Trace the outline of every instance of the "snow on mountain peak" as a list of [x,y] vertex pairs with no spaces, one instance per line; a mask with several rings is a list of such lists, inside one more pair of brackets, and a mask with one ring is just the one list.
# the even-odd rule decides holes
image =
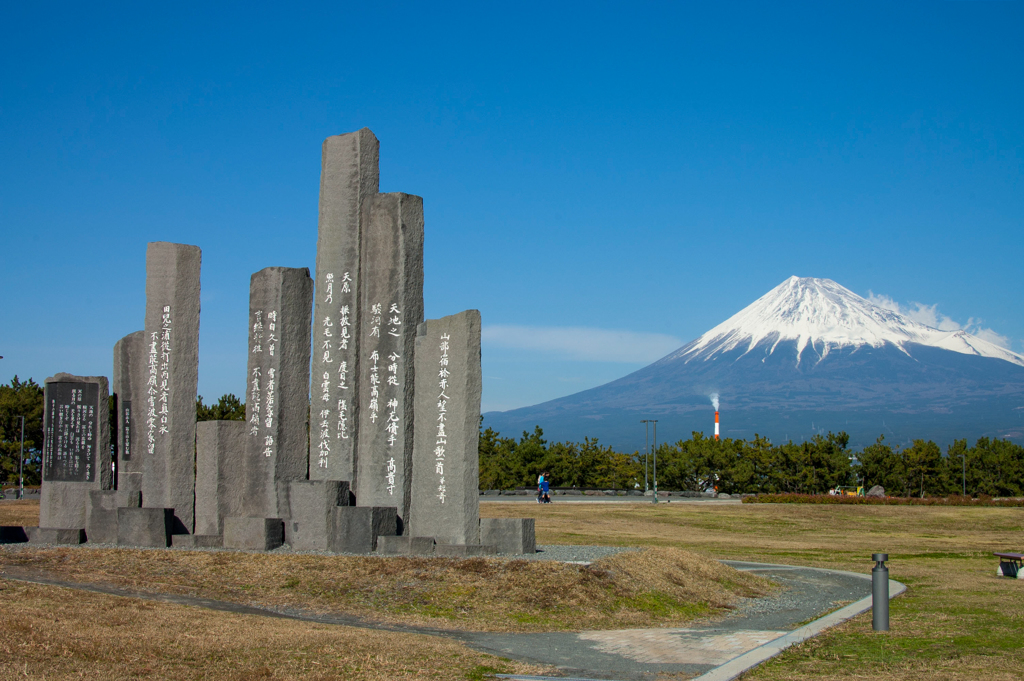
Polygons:
[[898,313],[878,306],[829,279],[803,278],[793,276],[727,320],[665,359],[686,358],[687,362],[700,358],[707,360],[721,353],[741,348],[749,352],[762,343],[771,343],[765,354],[772,354],[781,341],[796,341],[798,366],[805,350],[809,345],[820,362],[833,350],[848,346],[881,346],[888,342],[909,355],[907,344],[927,345],[957,352],[1001,359],[1024,366],[1024,357],[963,331],[943,331],[913,321]]

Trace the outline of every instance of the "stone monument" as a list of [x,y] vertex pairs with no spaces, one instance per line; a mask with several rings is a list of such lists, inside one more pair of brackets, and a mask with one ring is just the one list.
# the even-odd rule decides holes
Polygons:
[[247,485],[238,483],[239,468],[247,459],[246,444],[247,422],[234,420],[211,420],[197,423],[196,464],[196,512],[195,537],[223,536],[223,522],[225,518],[245,516],[251,504],[244,495]]
[[117,466],[115,483],[117,506],[129,506],[129,495],[141,493],[142,455],[136,448],[138,444],[137,432],[138,416],[133,411],[145,401],[133,399],[133,388],[144,386],[145,354],[145,331],[137,331],[122,338],[115,344],[112,391],[115,397],[117,421],[111,440],[116,443]]
[[362,266],[359,383],[360,414],[358,418],[355,493],[358,506],[396,507],[400,526],[409,514],[413,441],[414,354],[417,327],[423,319],[423,206],[421,197],[397,193],[376,195],[370,205],[370,218],[362,234]]
[[201,250],[195,246],[162,242],[148,243],[147,253],[146,308],[144,334],[145,365],[143,390],[133,390],[133,400],[140,445],[131,454],[143,456],[141,495],[144,508],[174,508],[172,530],[173,534],[192,534],[194,527],[196,404],[197,393]]
[[471,310],[420,324],[415,348],[416,384],[415,413],[415,443],[412,481],[411,536],[433,536],[438,544],[479,545],[479,424],[482,383],[481,368],[481,319],[478,311]]
[[112,482],[108,412],[108,383],[106,377],[84,377],[61,373],[44,380],[44,434],[40,526],[31,536],[32,540],[47,543],[80,543],[84,538],[91,492],[111,490]]
[[404,193],[378,194],[379,142],[366,128],[325,140],[323,149],[315,283],[305,268],[268,267],[251,276],[245,421],[196,422],[201,251],[197,246],[158,242],[148,244],[145,329],[122,338],[114,348],[116,491],[112,490],[106,379],[59,375],[48,380],[41,526],[28,533],[34,541],[94,541],[136,546],[216,547],[269,551],[287,541],[295,550],[460,555],[534,551],[534,524],[528,519],[479,520],[478,443],[481,387],[481,318],[476,309],[424,322],[423,277],[424,219],[422,198]]
[[[251,275],[246,417],[244,448],[225,470],[223,459],[220,474],[229,476],[241,508],[231,517],[273,520],[272,534],[278,535],[277,526],[290,516],[289,481],[306,479],[308,465],[307,424],[310,354],[310,332],[313,283],[308,269],[270,267]],[[268,525],[232,523],[229,528],[244,528],[247,537]],[[230,532],[225,528],[225,546],[236,546]],[[253,543],[246,538],[246,548]]]
[[358,399],[361,262],[361,234],[368,217],[370,201],[379,191],[379,141],[368,128],[356,132],[327,138],[323,144],[316,268],[314,322],[310,393],[311,404],[309,480],[351,481],[355,480],[356,427],[360,406]]

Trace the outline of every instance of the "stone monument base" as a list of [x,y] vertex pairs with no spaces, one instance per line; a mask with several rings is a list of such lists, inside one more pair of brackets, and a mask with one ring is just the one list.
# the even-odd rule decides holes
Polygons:
[[224,519],[223,547],[234,549],[268,551],[280,547],[284,542],[284,524],[281,518],[228,517]]
[[123,546],[160,547],[166,547],[170,545],[170,538],[174,520],[174,509],[166,508],[128,508],[117,508],[117,544]]
[[378,538],[377,553],[384,555],[434,555],[434,537],[388,536]]
[[36,527],[25,527],[24,530],[29,543],[34,544],[61,545],[76,545],[84,543],[86,539],[85,529],[71,529]]
[[86,513],[86,537],[88,542],[92,543],[113,544],[117,543],[117,532],[118,524],[117,511],[118,507],[117,500],[118,492],[113,490],[90,490]]
[[495,555],[497,551],[496,545],[451,544],[437,543],[434,548],[434,556],[457,557],[471,557]]
[[497,546],[497,552],[501,554],[532,554],[536,552],[535,529],[535,518],[481,518],[480,523],[480,536],[481,544]]
[[289,481],[290,517],[285,526],[285,540],[292,549],[301,551],[324,550],[331,550],[331,540],[336,534],[334,508],[351,506],[351,495],[349,483],[345,481],[311,480]]
[[333,509],[334,534],[330,536],[328,549],[333,552],[365,554],[372,553],[378,546],[380,539],[391,537],[397,534],[398,522],[397,507],[370,507],[340,506]]
[[117,507],[141,507],[141,486],[142,474],[138,472],[128,472],[119,474],[118,478],[117,501]]
[[171,545],[175,548],[222,548],[224,540],[222,535],[186,535],[179,534],[171,536]]

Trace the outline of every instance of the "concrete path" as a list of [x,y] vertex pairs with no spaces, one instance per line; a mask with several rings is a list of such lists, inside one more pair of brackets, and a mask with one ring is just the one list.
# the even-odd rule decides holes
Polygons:
[[[724,619],[683,628],[661,629],[633,629],[574,633],[518,634],[472,633],[458,635],[459,639],[479,650],[519,660],[557,666],[564,676],[591,679],[641,680],[653,679],[660,673],[701,675],[788,635],[797,627],[843,605],[870,597],[871,584],[869,575],[819,569],[724,561],[733,567],[769,578],[782,584],[787,588],[775,596],[748,601]],[[506,677],[523,679],[545,677]]]
[[[694,675],[705,681],[727,681],[792,645],[870,609],[871,575],[821,569],[728,561],[722,561],[736,569],[748,571],[779,582],[785,587],[780,593],[764,598],[747,600],[732,613],[720,620],[700,622],[684,628],[637,629],[521,634],[452,631],[413,626],[375,623],[344,615],[317,615],[301,611],[275,610],[180,595],[143,593],[100,584],[72,583],[24,568],[5,568],[0,574],[4,578],[122,596],[175,603],[230,612],[366,628],[434,635],[456,639],[480,651],[528,662],[558,667],[559,677],[504,676],[509,679],[570,679],[632,681],[655,679],[659,673]],[[890,581],[890,598],[906,590],[902,584]]]
[[[560,495],[553,498],[551,504],[609,503],[653,504],[652,498],[639,496],[590,496]],[[719,505],[733,505],[743,503],[740,498],[721,499],[715,498],[693,498],[672,496],[674,497],[660,497],[658,503]],[[504,495],[499,496],[489,495],[481,495],[479,499],[480,503],[531,503],[536,504],[536,496]]]

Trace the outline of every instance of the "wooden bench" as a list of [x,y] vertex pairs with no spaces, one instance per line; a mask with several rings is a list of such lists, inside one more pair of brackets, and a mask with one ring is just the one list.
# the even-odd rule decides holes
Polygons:
[[1001,576],[1014,577],[1020,579],[1024,579],[1024,554],[1016,553],[1005,553],[995,552],[994,555],[1000,558],[1000,564],[997,570],[997,576]]

